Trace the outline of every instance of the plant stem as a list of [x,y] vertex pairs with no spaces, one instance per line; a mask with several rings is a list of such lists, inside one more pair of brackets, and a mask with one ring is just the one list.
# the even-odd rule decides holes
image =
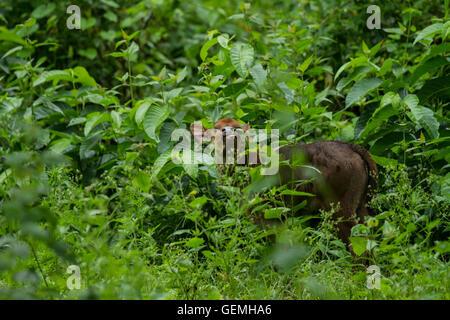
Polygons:
[[33,256],[36,263],[43,279],[46,287],[48,288],[48,284],[46,280],[46,276],[45,276],[43,271],[39,262],[39,260],[35,251],[32,245],[28,242],[29,245],[32,251]]

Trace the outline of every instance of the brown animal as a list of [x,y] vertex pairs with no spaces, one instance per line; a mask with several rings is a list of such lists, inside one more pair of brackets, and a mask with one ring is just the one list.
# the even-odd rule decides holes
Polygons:
[[[339,206],[333,217],[337,222],[339,237],[350,246],[349,238],[352,227],[358,223],[363,223],[368,211],[366,205],[371,193],[375,191],[377,187],[378,171],[375,163],[368,152],[360,146],[340,141],[321,141],[308,144],[298,144],[294,146],[284,146],[279,149],[280,160],[288,160],[289,164],[280,163],[279,174],[279,180],[281,184],[291,184],[290,188],[299,191],[307,192],[316,195],[315,197],[303,197],[299,196],[291,198],[295,205],[307,200],[306,210],[312,211],[325,210],[330,210],[333,203]],[[221,132],[224,138],[230,136],[230,130],[240,129],[247,130],[249,125],[243,126],[234,119],[227,118],[219,120],[215,125],[213,129],[197,128],[194,134],[194,123],[190,126],[197,141],[201,134],[213,136]]]

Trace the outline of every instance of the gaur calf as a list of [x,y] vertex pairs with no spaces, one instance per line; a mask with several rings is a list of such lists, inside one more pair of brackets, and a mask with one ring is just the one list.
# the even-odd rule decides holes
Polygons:
[[[307,205],[301,210],[314,211],[324,210],[328,211],[332,209],[332,204],[338,206],[333,216],[337,223],[339,236],[348,246],[352,227],[358,223],[363,223],[365,218],[368,214],[367,203],[371,194],[377,189],[378,168],[367,150],[360,146],[341,141],[319,141],[312,143],[281,147],[278,151],[280,156],[279,183],[288,185],[292,189],[313,194],[315,197],[296,196],[292,197],[286,196],[296,205],[307,199]],[[195,123],[191,124],[191,131],[197,141],[201,141],[202,136],[216,144],[220,139],[216,137],[224,137],[221,145],[225,146],[224,140],[237,137],[233,132],[237,129],[248,130],[249,125],[242,125],[234,119],[226,118],[220,120],[215,124],[213,129],[207,129]]]

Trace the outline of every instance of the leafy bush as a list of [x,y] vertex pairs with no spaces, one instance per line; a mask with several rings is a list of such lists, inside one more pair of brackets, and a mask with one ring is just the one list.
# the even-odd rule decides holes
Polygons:
[[[449,1],[390,2],[382,5],[382,30],[368,30],[366,24],[368,3],[357,1],[255,1],[251,3],[211,1],[155,1],[87,0],[79,2],[82,14],[81,30],[66,29],[68,3],[62,1],[4,0],[0,5],[0,251],[0,294],[1,298],[206,299],[313,299],[336,298],[359,299],[448,299],[449,209],[450,204],[449,65]],[[211,165],[178,165],[171,161],[172,132],[199,120],[208,128],[223,117],[230,117],[257,128],[279,128],[281,144],[337,139],[359,144],[368,149],[381,170],[379,192],[370,204],[374,214],[365,223],[352,228],[353,244],[362,252],[371,251],[370,262],[382,268],[381,290],[367,290],[365,269],[357,265],[336,235],[329,211],[319,216],[292,216],[274,188],[253,194],[241,190],[259,179],[257,170],[245,168],[226,178]],[[254,225],[247,214],[249,206],[269,198],[278,208],[258,207],[273,217],[289,216],[276,228],[262,229]],[[70,265],[80,266],[82,283],[80,290],[68,290],[66,269]],[[265,239],[272,234],[277,239],[274,245]]]

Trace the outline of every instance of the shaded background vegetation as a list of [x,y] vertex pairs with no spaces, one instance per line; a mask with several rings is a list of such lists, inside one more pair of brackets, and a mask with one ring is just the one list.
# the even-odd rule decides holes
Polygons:
[[[381,4],[382,30],[366,29],[368,1],[193,1],[78,1],[82,17],[81,30],[69,30],[66,25],[68,1],[3,1],[0,5],[0,294],[1,298],[189,298],[227,299],[408,298],[449,299],[448,222],[450,187],[449,163],[450,159],[448,113],[450,90],[448,1],[394,1]],[[367,222],[352,229],[353,245],[361,252],[373,250],[371,263],[381,267],[381,290],[367,290],[365,268],[355,266],[343,243],[337,239],[329,212],[317,217],[294,216],[290,207],[281,201],[274,189],[253,196],[238,187],[260,186],[258,170],[243,169],[232,177],[220,176],[213,165],[176,165],[169,159],[174,143],[169,138],[175,128],[186,128],[197,119],[207,127],[222,117],[232,117],[255,128],[280,128],[282,144],[337,139],[360,144],[370,151],[381,170],[380,189],[371,204],[374,214]],[[285,214],[289,219],[276,229],[262,230],[255,226],[246,214],[248,207],[270,197],[277,208],[256,207],[275,219]],[[81,268],[82,289],[70,291],[66,286],[66,266],[74,264]],[[272,232],[277,237],[275,246],[263,239]]]

